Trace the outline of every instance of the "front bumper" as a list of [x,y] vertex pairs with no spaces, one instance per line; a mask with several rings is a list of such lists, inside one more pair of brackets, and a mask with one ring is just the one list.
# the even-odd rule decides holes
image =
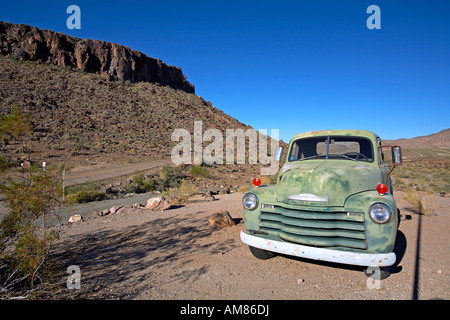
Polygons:
[[266,239],[256,236],[250,235],[242,231],[240,234],[241,241],[250,246],[261,249],[282,254],[291,255],[303,258],[353,265],[364,266],[381,267],[390,266],[394,264],[396,260],[396,256],[394,252],[377,254],[353,252],[328,249],[301,245],[287,242],[277,241]]

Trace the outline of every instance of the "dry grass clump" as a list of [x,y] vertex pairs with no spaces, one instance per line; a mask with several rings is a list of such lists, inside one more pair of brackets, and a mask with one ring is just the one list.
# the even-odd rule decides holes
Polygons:
[[196,187],[185,180],[183,180],[178,188],[170,188],[163,192],[163,195],[168,198],[169,201],[171,205],[173,205],[184,204],[188,202],[189,197],[193,196],[197,192],[197,188]]
[[404,200],[410,204],[412,209],[417,213],[421,215],[428,216],[432,215],[435,208],[435,202],[431,193],[430,192],[420,193],[413,189],[408,189],[404,194],[402,198]]

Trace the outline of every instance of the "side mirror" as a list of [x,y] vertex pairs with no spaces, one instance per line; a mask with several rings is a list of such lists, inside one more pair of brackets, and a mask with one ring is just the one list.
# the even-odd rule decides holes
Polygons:
[[275,160],[278,161],[281,159],[283,149],[282,147],[278,147],[275,155]]
[[398,146],[396,146],[391,148],[392,156],[392,160],[395,165],[397,164],[401,164],[402,162],[402,157],[401,148]]

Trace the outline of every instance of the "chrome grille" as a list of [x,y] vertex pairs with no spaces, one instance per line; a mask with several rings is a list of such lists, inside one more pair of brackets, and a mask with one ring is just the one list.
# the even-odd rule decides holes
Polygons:
[[364,221],[364,217],[348,215],[346,211],[335,211],[331,212],[298,210],[285,208],[280,206],[275,206],[269,209],[262,206],[260,218],[260,231],[265,232],[270,235],[276,236],[286,241],[307,245],[322,247],[343,247],[361,249],[367,249]]

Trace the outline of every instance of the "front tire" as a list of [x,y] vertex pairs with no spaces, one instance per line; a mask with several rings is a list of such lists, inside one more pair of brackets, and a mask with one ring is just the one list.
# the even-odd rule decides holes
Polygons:
[[275,256],[276,254],[272,252],[257,248],[250,246],[249,247],[249,248],[252,254],[257,258],[261,260],[266,260],[271,258]]

